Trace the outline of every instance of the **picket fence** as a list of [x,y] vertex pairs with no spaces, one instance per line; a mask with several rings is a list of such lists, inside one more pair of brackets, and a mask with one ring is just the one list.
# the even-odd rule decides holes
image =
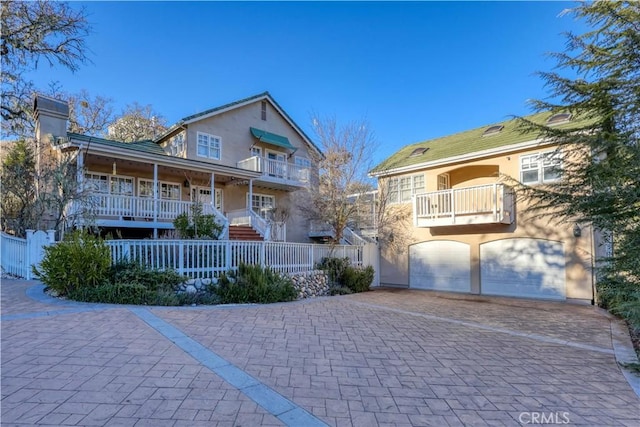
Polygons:
[[105,242],[110,247],[113,264],[122,259],[134,259],[154,269],[173,269],[183,275],[193,278],[207,278],[216,277],[230,270],[236,270],[241,263],[266,266],[281,273],[293,273],[313,270],[324,257],[349,258],[353,266],[373,265],[377,272],[377,248],[375,244],[354,246],[355,245],[327,245],[281,242],[220,240],[110,240]]
[[32,266],[40,263],[44,255],[44,247],[45,247],[55,242],[55,231],[51,230],[46,231],[41,231],[27,230],[27,235],[25,239],[12,236],[0,231],[0,264],[4,272],[29,280],[33,279]]

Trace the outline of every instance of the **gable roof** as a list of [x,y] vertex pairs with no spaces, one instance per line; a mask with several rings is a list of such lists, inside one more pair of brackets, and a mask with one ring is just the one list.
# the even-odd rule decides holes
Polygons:
[[318,154],[323,155],[320,149],[279,105],[273,98],[269,92],[265,92],[236,101],[216,107],[185,117],[171,127],[155,141],[157,143],[175,134],[186,125],[198,121],[220,114],[233,109],[239,108],[258,101],[267,100],[283,117],[302,138],[308,143],[310,147],[317,151]]
[[[407,145],[372,169],[369,174],[378,175],[398,169],[408,169],[417,168],[427,163],[439,161],[446,161],[446,159],[496,149],[507,148],[511,145],[536,141],[539,137],[530,133],[522,133],[518,128],[518,120],[514,118],[509,120],[484,126],[454,134],[434,139]],[[562,129],[568,129],[577,128],[589,124],[590,120],[580,119],[576,119],[553,126]],[[552,112],[543,112],[524,117],[533,122],[542,124],[551,116]],[[502,126],[501,130],[482,136],[488,129]],[[420,148],[427,149],[421,154],[411,156]]]

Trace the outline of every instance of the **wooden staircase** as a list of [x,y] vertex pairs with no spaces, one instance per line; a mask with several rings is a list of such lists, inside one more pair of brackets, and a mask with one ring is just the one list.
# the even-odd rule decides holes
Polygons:
[[239,225],[230,225],[229,228],[229,240],[257,241],[262,241],[264,240],[259,233],[254,230],[251,226]]

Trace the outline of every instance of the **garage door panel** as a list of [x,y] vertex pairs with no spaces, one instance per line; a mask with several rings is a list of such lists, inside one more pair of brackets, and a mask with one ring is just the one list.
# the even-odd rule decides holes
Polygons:
[[481,271],[481,293],[489,295],[497,295],[539,298],[566,299],[565,282],[565,266],[564,251],[562,243],[539,239],[525,238],[519,238],[490,242],[480,245]]
[[464,292],[470,292],[470,246],[461,242],[447,241],[430,241],[410,246],[410,271],[409,284],[411,288]]

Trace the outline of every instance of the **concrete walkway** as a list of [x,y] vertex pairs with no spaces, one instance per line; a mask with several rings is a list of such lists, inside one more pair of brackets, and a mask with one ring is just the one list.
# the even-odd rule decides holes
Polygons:
[[568,424],[573,425],[639,425],[640,401],[618,366],[614,354],[628,343],[621,342],[617,322],[598,308],[558,303],[461,296],[406,290],[381,290],[364,294],[317,299],[284,304],[182,308],[139,307],[69,303],[47,297],[35,282],[3,280],[0,288],[2,315],[2,425],[238,426],[274,425],[407,426]]

